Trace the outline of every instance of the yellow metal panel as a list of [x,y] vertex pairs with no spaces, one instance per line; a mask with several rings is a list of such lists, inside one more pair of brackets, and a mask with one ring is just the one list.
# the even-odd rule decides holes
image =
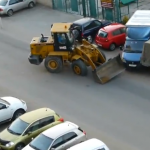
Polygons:
[[73,23],[54,23],[51,29],[51,32],[54,33],[65,33],[69,32],[69,29],[72,24]]

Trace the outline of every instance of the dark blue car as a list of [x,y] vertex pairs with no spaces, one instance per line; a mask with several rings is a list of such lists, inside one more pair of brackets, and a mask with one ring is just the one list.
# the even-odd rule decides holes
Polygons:
[[78,29],[73,33],[75,34],[75,38],[79,41],[80,41],[84,38],[88,40],[91,44],[95,38],[96,34],[98,33],[99,29],[103,27],[111,24],[111,22],[109,21],[102,20],[98,20],[94,18],[90,18],[86,17],[87,18],[83,18],[73,22],[72,29]]

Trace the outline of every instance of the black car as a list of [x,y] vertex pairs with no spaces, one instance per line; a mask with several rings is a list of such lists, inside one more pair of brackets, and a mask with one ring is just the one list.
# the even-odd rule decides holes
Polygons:
[[86,17],[87,18],[83,18],[78,20],[74,22],[73,23],[71,27],[71,28],[73,31],[73,33],[75,37],[78,41],[81,41],[83,38],[87,40],[91,43],[92,43],[95,37],[99,30],[99,29],[103,27],[111,24],[111,22],[109,21],[101,20],[103,21],[99,20],[98,20],[94,18],[90,18]]

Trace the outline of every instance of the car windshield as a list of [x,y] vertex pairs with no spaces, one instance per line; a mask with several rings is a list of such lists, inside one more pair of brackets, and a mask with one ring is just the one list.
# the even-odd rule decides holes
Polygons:
[[35,138],[29,145],[31,147],[35,149],[36,150],[48,150],[53,141],[54,140],[42,134],[41,134]]
[[125,52],[142,52],[144,44],[146,41],[138,41],[130,40],[126,40],[125,46],[124,49]]
[[25,122],[19,118],[17,119],[13,122],[12,123],[7,129],[10,133],[18,135],[21,135],[29,125],[29,124]]
[[0,0],[0,6],[6,6],[6,5],[8,1],[6,0]]
[[100,29],[98,33],[99,37],[106,38],[108,34],[108,33],[101,30]]

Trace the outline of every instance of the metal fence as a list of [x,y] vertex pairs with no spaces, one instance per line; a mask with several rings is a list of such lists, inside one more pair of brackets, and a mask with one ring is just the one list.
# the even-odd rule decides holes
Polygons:
[[122,22],[124,18],[124,17],[129,18],[130,18],[135,11],[135,10],[140,9],[147,9],[146,6],[149,5],[150,7],[150,0],[135,0],[135,2],[130,3],[126,5],[121,4],[121,0],[112,0],[114,4],[114,7],[110,9],[111,8],[107,8],[101,7],[101,0],[52,0],[53,2],[53,8],[67,13],[71,13],[83,16],[109,20],[116,22]]
[[93,17],[97,18],[101,18],[102,16],[102,9],[100,5],[100,0],[53,0],[53,8],[67,13],[71,13],[79,15]]

